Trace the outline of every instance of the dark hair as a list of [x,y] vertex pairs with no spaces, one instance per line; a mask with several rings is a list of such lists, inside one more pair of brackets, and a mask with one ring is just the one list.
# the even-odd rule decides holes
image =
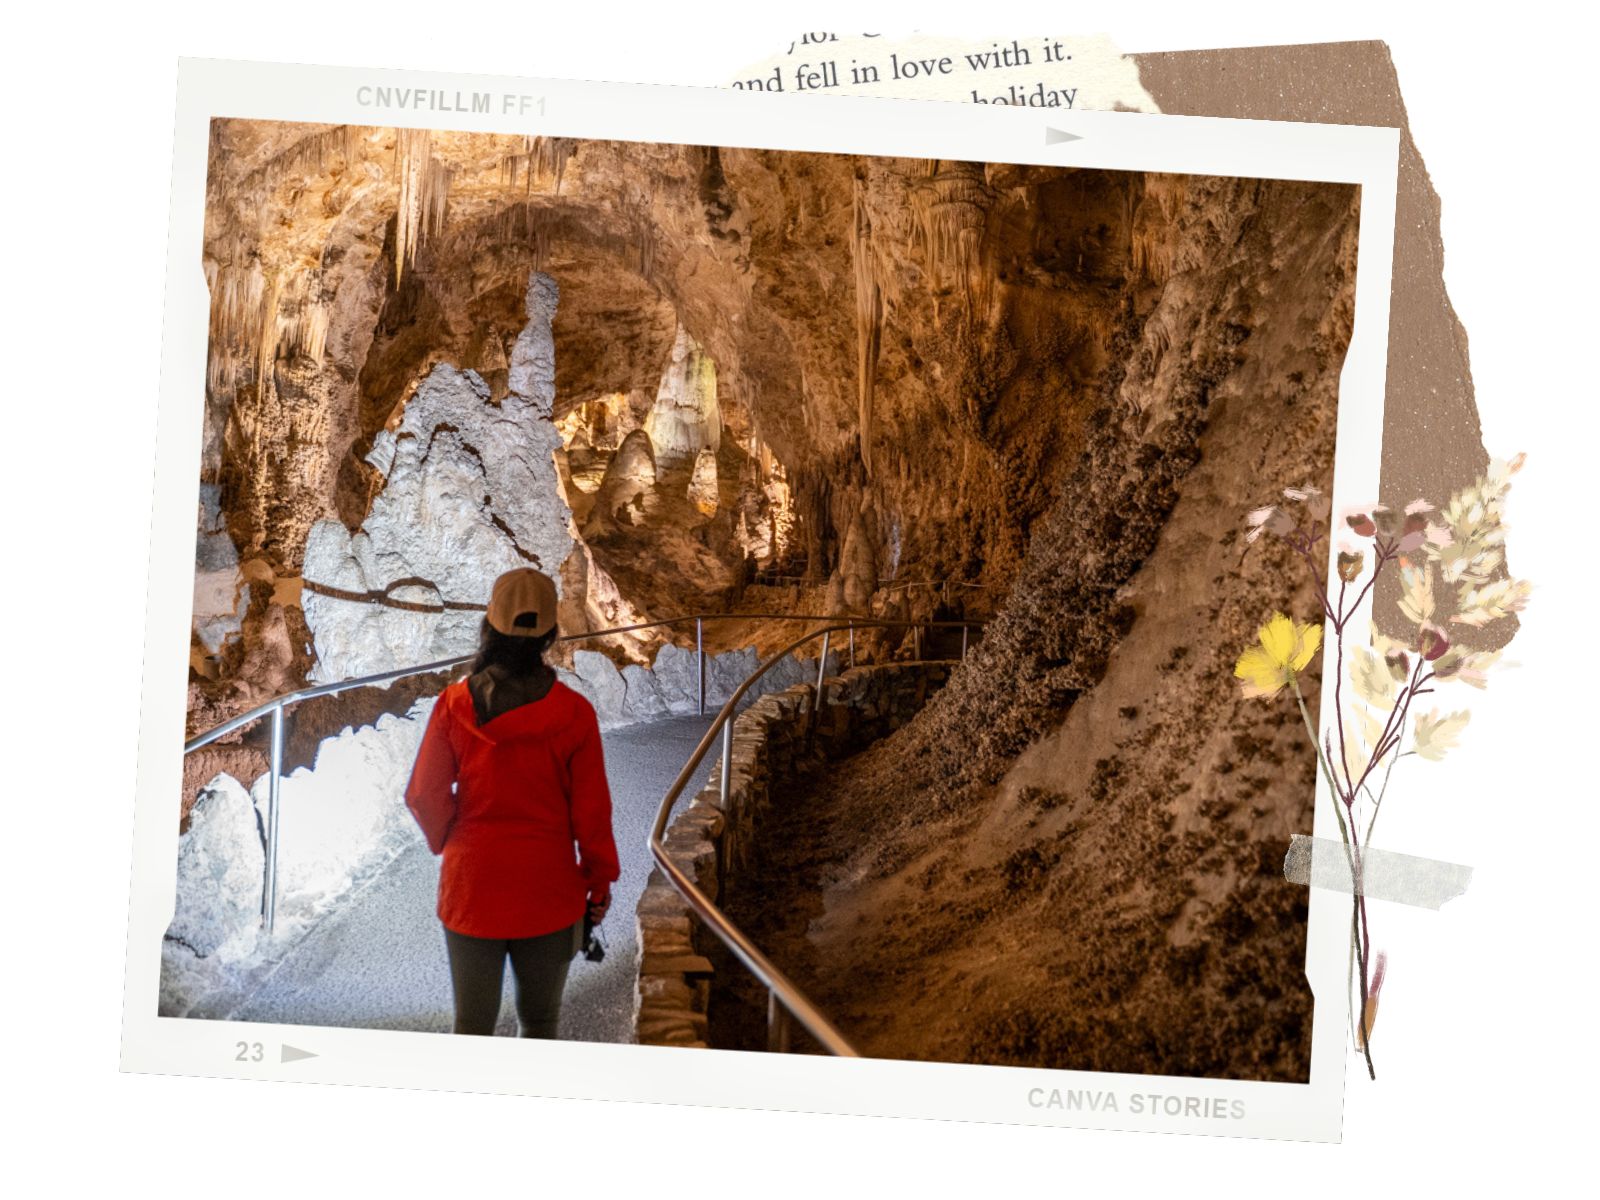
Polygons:
[[509,636],[496,631],[486,619],[481,624],[478,650],[469,668],[469,673],[475,674],[492,666],[500,667],[512,676],[524,676],[532,674],[543,664],[545,654],[556,638],[558,631],[554,625],[545,635],[534,637]]

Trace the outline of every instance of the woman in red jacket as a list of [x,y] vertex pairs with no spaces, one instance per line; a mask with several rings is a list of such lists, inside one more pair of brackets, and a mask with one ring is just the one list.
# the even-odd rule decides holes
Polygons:
[[543,656],[555,638],[556,592],[550,579],[532,568],[503,574],[494,585],[477,657],[467,678],[448,686],[436,701],[406,793],[406,801],[434,853],[442,856],[437,913],[444,927],[454,995],[456,1033],[491,1035],[498,1021],[505,961],[512,964],[521,1037],[554,1038],[569,964],[580,947],[584,918],[603,920],[619,867],[611,826],[611,803],[597,721],[590,703],[558,681]]

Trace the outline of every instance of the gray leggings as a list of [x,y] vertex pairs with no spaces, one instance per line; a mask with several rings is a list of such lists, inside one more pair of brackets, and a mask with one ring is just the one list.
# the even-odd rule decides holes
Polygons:
[[570,927],[536,937],[516,939],[490,939],[467,936],[445,928],[455,1007],[454,1033],[492,1036],[499,1021],[505,961],[509,956],[515,981],[515,1000],[521,1038],[556,1038],[561,1000],[571,960],[581,946],[582,920]]

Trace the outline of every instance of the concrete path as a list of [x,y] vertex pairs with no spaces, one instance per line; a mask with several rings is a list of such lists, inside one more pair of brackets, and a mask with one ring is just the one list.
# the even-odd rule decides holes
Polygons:
[[[320,923],[231,1015],[235,1019],[292,1024],[448,1032],[452,1025],[452,1002],[443,936],[435,914],[439,863],[420,841]],[[622,870],[602,932],[608,947],[604,963],[573,961],[560,1018],[562,1039],[617,1042],[630,1040],[637,947],[633,910],[651,867],[646,838],[658,804],[711,722],[709,718],[676,717],[604,733],[607,770],[613,797],[613,824]],[[498,1033],[516,1035],[509,966]],[[716,752],[713,748],[684,794],[690,798],[703,786]]]

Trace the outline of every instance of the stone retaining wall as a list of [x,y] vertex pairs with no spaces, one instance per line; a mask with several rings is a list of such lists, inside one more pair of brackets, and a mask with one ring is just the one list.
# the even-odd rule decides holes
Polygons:
[[[729,795],[725,808],[721,799],[720,740],[710,753],[718,755],[706,787],[671,821],[664,842],[670,858],[715,902],[748,864],[764,816],[784,781],[808,765],[852,754],[903,725],[949,677],[952,663],[917,663],[858,667],[825,681],[820,715],[815,708],[813,686],[802,683],[762,698],[735,719]],[[637,906],[639,958],[635,1011],[635,1038],[640,1044],[703,1047],[708,1046],[708,1009],[713,965],[706,953],[715,939],[658,867],[650,877]]]

